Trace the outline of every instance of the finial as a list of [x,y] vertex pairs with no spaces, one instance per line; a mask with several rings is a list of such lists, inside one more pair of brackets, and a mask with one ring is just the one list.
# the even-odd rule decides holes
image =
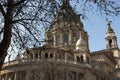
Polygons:
[[69,5],[69,0],[62,0],[62,4],[65,5]]
[[113,21],[107,21],[108,28],[109,26],[110,28],[110,23]]
[[113,28],[112,30],[110,23],[113,21],[108,21],[108,18],[107,20],[107,33],[112,32],[113,32]]
[[113,21],[109,21],[108,18],[106,19],[108,27],[110,27],[110,23]]

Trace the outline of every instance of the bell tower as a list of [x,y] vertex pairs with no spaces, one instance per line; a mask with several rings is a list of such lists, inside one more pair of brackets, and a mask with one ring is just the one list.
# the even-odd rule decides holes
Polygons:
[[120,54],[117,42],[117,37],[115,36],[115,32],[114,31],[111,27],[110,22],[108,22],[107,25],[106,38],[105,37],[106,41],[106,48],[112,51],[113,53],[113,55],[115,59],[117,64],[116,63],[116,68],[120,68],[120,62],[119,64],[120,60]]
[[109,49],[118,48],[117,41],[117,37],[116,37],[114,32],[112,28],[111,27],[110,22],[108,22],[107,25],[106,38],[105,37],[106,41],[106,48]]

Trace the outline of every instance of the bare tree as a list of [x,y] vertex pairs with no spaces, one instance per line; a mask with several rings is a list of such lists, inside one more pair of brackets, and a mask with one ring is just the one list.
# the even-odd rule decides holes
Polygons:
[[5,58],[6,57],[9,46],[12,48],[10,49],[14,49],[15,46],[17,46],[17,49],[23,49],[28,47],[26,46],[39,46],[40,44],[40,37],[43,32],[41,32],[45,29],[42,27],[47,27],[47,26],[50,22],[54,13],[53,11],[55,11],[56,12],[58,4],[54,4],[58,2],[54,1],[48,0],[0,0],[0,17],[1,21],[0,30],[0,70]]
[[85,13],[91,11],[97,12],[97,11],[107,16],[116,16],[120,14],[120,5],[119,0],[76,0],[76,1],[79,5],[80,3],[82,4],[78,6],[82,8],[81,11],[82,9],[84,14]]
[[[29,47],[40,46],[41,42],[41,38],[44,30],[45,30],[45,27],[48,27],[50,24],[52,20],[54,15],[55,15],[60,6],[59,5],[61,4],[61,0],[0,0],[0,71],[4,61],[4,60],[7,54],[9,46],[11,50],[17,50],[13,48],[17,47],[16,48],[21,50],[26,49],[29,45]],[[117,5],[116,6],[117,0],[80,0],[71,0],[77,3],[82,3],[84,4],[84,8],[86,8],[86,6],[91,6],[88,8],[93,9],[94,6],[91,5],[98,4],[94,7],[97,7],[100,11],[109,15],[110,14],[114,14],[119,15],[120,8],[119,4]]]

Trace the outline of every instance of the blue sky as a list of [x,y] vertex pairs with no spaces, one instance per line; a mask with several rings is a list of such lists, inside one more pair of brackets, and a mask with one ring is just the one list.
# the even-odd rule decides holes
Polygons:
[[[84,29],[88,32],[89,38],[89,48],[91,52],[94,51],[105,49],[106,49],[105,37],[106,33],[107,24],[106,17],[110,22],[111,20],[111,26],[115,33],[117,37],[118,46],[120,46],[120,15],[118,16],[107,16],[104,14],[102,14],[98,11],[94,11],[96,10],[97,10],[97,9],[96,5],[93,5],[94,9],[91,10],[93,11],[89,10],[87,12],[87,8],[85,11],[81,9],[84,8],[84,4],[80,3],[75,3],[74,1],[72,2],[71,0],[70,4],[74,7],[74,5],[78,5],[76,6],[75,7],[75,11],[79,12],[77,13],[82,13],[84,15],[83,13],[85,12],[85,16],[88,18],[86,20],[82,20],[82,21],[84,25]],[[118,4],[119,6],[120,4],[120,2],[119,2],[116,0]],[[86,6],[89,7],[91,6]]]
[[[93,14],[89,13],[88,15],[87,13],[88,19],[89,20],[83,20],[84,28],[88,33],[89,37],[89,45],[90,51],[94,51],[101,50],[106,48],[105,38],[106,32],[107,22],[105,18],[105,16],[101,16],[100,14]],[[120,16],[116,16],[118,17],[111,17],[107,18],[110,20],[108,21],[112,21],[111,24],[111,26],[115,33],[117,37],[118,47],[120,44]]]

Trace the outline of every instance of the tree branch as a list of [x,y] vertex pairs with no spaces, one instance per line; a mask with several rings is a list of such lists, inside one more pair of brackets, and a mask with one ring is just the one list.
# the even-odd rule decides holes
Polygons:
[[3,33],[4,29],[3,27],[0,32],[0,34]]
[[0,10],[3,16],[5,17],[6,14],[1,4],[0,5]]
[[21,0],[19,1],[13,5],[16,6],[17,6],[21,4],[21,3],[25,3],[23,2],[27,0]]
[[19,19],[17,20],[13,20],[12,23],[15,24],[13,23],[18,23],[20,21],[24,21],[25,20],[29,21],[30,20],[35,20],[33,19]]

